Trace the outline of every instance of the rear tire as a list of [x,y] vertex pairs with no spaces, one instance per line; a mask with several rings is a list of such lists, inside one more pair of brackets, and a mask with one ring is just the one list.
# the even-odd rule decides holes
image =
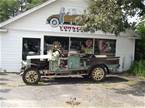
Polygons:
[[39,80],[40,82],[40,76],[41,78],[39,71],[35,68],[30,68],[28,69],[23,73],[22,78],[25,84],[30,85],[34,85],[38,84]]
[[106,72],[104,68],[100,66],[97,66],[93,68],[90,74],[91,79],[94,81],[99,82],[104,80],[106,76]]

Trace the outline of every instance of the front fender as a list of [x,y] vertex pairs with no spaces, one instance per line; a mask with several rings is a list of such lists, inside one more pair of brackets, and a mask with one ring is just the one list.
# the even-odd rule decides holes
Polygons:
[[25,73],[24,72],[31,68],[35,68],[38,69],[36,65],[32,65],[30,66],[26,66],[21,68],[19,75],[21,76]]
[[21,77],[26,69],[26,67],[22,67],[20,70],[19,76],[20,75]]

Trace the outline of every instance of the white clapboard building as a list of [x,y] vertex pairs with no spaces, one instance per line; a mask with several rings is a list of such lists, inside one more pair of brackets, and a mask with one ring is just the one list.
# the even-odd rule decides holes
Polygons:
[[85,41],[90,40],[92,41],[93,50],[92,54],[98,55],[115,56],[120,57],[120,71],[128,70],[131,64],[134,59],[135,45],[135,34],[130,30],[125,31],[127,32],[122,33],[118,36],[113,35],[115,34],[104,33],[101,31],[96,31],[95,33],[83,32],[82,31],[80,26],[77,26],[77,19],[83,12],[87,7],[87,0],[48,0],[48,1],[25,12],[0,24],[0,70],[8,72],[19,72],[21,67],[21,61],[26,59],[26,55],[32,55],[47,54],[47,51],[51,46],[54,41],[59,41],[62,45],[66,52],[74,49],[81,50],[82,45],[85,44]]

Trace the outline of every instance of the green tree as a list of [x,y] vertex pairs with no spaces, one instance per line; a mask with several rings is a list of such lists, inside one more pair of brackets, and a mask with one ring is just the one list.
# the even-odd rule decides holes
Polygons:
[[132,74],[139,76],[141,76],[145,77],[145,67],[144,69],[145,65],[145,19],[141,21],[136,27],[136,31],[139,35],[140,36],[138,40],[136,40],[136,47],[135,56],[135,60],[136,60],[132,65],[129,72]]
[[35,6],[40,4],[44,2],[44,0],[27,0],[27,5],[26,6],[27,10],[32,8],[35,7]]
[[90,0],[89,4],[89,8],[88,9],[82,17],[81,19],[81,23],[80,24],[84,26],[84,30],[89,31],[93,30],[93,31],[97,30],[101,30],[105,32],[108,32],[118,34],[123,31],[125,31],[126,28],[129,28],[134,27],[135,24],[128,21],[128,16],[133,17],[136,15],[141,16],[145,13],[145,9],[144,0]]
[[17,0],[1,0],[0,5],[0,22],[4,21],[9,18],[13,16],[17,13],[18,9],[18,4]]
[[2,22],[12,17],[16,16],[16,15],[26,11],[36,6],[37,5],[38,5],[46,1],[47,0],[1,0],[0,3],[0,22]]
[[138,24],[136,28],[136,32],[139,34],[140,38],[141,39],[136,40],[136,60],[143,60],[144,59],[145,61],[145,20],[142,21]]

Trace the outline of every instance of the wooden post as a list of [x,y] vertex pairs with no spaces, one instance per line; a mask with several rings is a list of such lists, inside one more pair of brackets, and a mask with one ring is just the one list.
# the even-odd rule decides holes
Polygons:
[[95,54],[95,38],[93,38],[93,54]]

